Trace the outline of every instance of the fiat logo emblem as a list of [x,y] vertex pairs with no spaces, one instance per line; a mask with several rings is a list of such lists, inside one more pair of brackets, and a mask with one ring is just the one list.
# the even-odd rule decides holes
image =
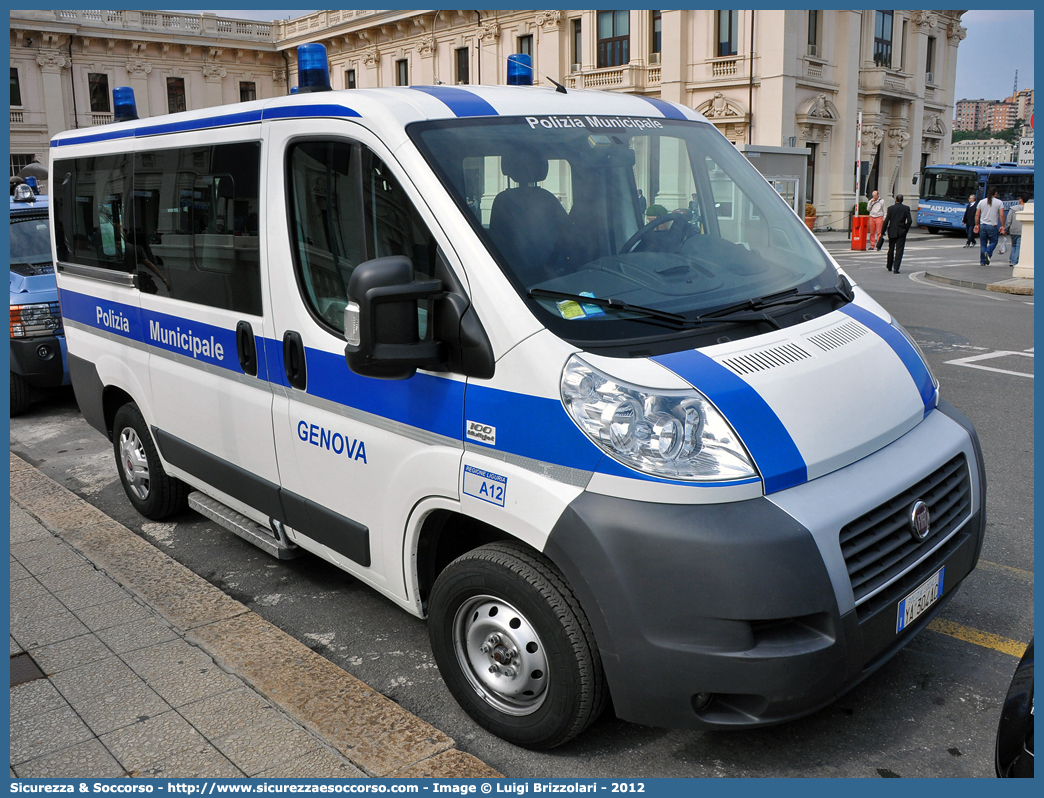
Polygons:
[[919,542],[925,540],[929,533],[930,527],[930,514],[928,506],[925,502],[918,500],[912,505],[909,515],[909,527],[913,539]]

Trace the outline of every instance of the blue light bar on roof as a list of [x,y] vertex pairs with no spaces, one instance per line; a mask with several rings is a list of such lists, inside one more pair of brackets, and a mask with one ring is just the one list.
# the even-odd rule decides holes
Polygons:
[[534,80],[532,62],[530,55],[518,53],[508,56],[507,73],[507,85],[533,85]]
[[321,43],[310,43],[298,46],[298,75],[299,93],[305,93],[331,90],[326,47]]
[[113,92],[114,122],[119,122],[135,120],[139,119],[136,109],[134,93],[132,87],[114,87]]

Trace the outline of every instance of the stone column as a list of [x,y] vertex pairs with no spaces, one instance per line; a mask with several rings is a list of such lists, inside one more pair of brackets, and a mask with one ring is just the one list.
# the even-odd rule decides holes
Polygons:
[[63,85],[62,75],[70,66],[68,55],[59,50],[42,50],[36,59],[41,68],[43,84],[44,104],[48,137],[52,138],[57,134],[71,127],[66,118],[63,96]]
[[[151,116],[148,80],[153,68],[151,63],[141,57],[130,57],[125,66],[128,76],[129,86],[133,89],[138,117],[144,119]],[[135,47],[143,56],[144,52],[144,44],[135,43]]]
[[1034,279],[1034,203],[1032,200],[1025,205],[1022,211],[1018,212],[1018,218],[1023,224],[1023,229],[1019,259],[1019,264],[1013,268],[1013,277]]

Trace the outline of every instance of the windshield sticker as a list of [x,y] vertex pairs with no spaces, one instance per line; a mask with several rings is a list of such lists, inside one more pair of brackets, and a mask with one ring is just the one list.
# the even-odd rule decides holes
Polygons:
[[648,118],[618,117],[598,117],[586,116],[582,118],[578,117],[541,117],[529,116],[524,119],[529,125],[531,130],[540,127],[547,129],[565,128],[606,129],[663,129],[664,125],[659,120]]
[[463,493],[501,507],[505,506],[507,483],[507,477],[475,468],[465,464],[463,478]]
[[[604,309],[598,305],[588,304],[581,304],[573,300],[563,300],[555,303],[559,312],[563,319],[571,320],[581,318],[585,318],[594,316],[605,315]],[[589,292],[580,292],[580,296],[588,296],[595,299],[595,294]]]

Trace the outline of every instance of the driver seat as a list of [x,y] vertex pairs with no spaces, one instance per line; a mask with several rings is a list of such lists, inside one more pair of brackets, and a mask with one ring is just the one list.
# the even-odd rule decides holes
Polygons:
[[500,192],[494,199],[490,213],[489,234],[493,242],[518,276],[529,287],[552,277],[549,260],[568,221],[568,215],[561,203],[552,193],[535,185],[546,178],[549,167],[548,159],[538,154],[522,151],[515,151],[501,157],[501,172],[520,185]]

